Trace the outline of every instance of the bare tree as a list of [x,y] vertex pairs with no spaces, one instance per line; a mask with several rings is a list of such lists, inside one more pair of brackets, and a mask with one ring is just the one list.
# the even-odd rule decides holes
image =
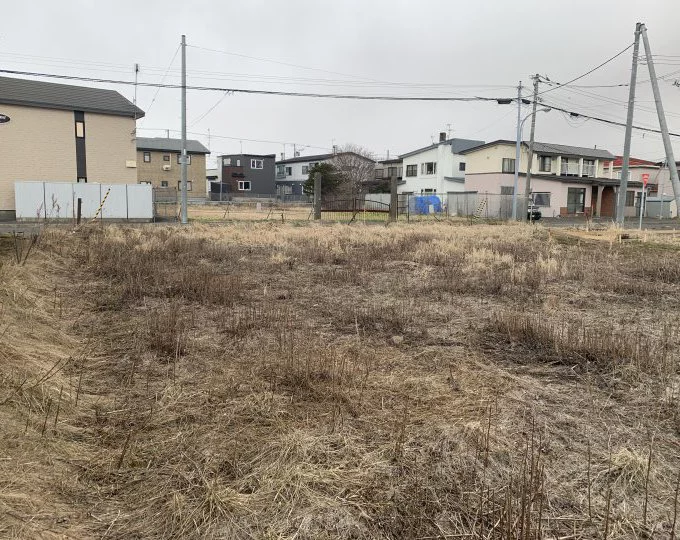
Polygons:
[[349,144],[339,149],[335,156],[330,161],[340,178],[337,193],[341,195],[345,195],[353,197],[366,193],[375,180],[375,161],[371,153],[366,149],[357,145]]

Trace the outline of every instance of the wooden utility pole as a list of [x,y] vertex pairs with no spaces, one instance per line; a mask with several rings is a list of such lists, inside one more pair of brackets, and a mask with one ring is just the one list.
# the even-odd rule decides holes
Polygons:
[[395,222],[398,220],[398,203],[397,174],[393,174],[390,178],[390,221]]
[[321,179],[322,177],[320,172],[316,172],[314,176],[314,203],[313,201],[314,209],[314,220],[321,220]]
[[528,212],[528,206],[531,195],[531,178],[533,158],[533,153],[535,133],[535,128],[537,111],[538,97],[539,74],[537,74],[532,77],[534,83],[533,90],[533,99],[531,125],[528,153],[528,161],[525,185],[523,207],[524,210],[522,219],[530,220],[530,215]]
[[616,219],[617,224],[623,227],[628,181],[630,157],[631,139],[633,119],[636,84],[638,55],[641,29],[642,23],[637,23],[636,25],[631,74],[627,115],[627,121],[625,131],[623,160],[618,198],[617,204]]

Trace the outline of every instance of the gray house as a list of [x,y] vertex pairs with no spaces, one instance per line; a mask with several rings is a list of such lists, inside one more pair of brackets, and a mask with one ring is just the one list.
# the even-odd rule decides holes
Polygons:
[[219,155],[218,166],[221,170],[221,182],[212,182],[211,187],[211,200],[229,197],[242,197],[262,195],[275,195],[275,154],[265,155],[245,154]]

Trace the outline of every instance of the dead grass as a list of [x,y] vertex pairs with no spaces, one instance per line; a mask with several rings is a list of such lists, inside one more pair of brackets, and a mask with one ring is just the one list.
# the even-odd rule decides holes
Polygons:
[[533,538],[671,538],[680,442],[680,392],[678,314],[680,263],[673,237],[648,235],[631,243],[561,240],[539,227],[427,223],[382,227],[262,222],[217,227],[116,227],[46,231],[23,266],[5,249],[0,268],[0,417],[5,431],[0,447],[0,537],[216,538],[430,538],[529,539]]

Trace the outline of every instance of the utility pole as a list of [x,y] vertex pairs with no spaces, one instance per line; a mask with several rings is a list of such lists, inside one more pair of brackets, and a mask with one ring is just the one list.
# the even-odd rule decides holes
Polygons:
[[526,174],[523,206],[524,210],[522,219],[526,219],[530,221],[530,216],[528,210],[528,205],[531,194],[531,178],[533,159],[533,153],[535,132],[535,128],[537,112],[538,96],[539,74],[535,74],[532,78],[534,83],[533,88],[533,100],[531,124],[530,139],[529,143],[527,172]]
[[322,176],[320,172],[316,172],[314,176],[314,197],[313,202],[314,220],[321,220],[321,196]]
[[137,103],[137,92],[138,82],[139,64],[135,62],[134,68],[135,76],[134,89],[134,93],[133,104],[136,105]]
[[628,182],[630,157],[631,139],[635,97],[637,70],[637,65],[639,50],[640,33],[642,24],[638,22],[636,25],[632,67],[629,91],[629,96],[624,143],[624,151],[620,185],[617,204],[616,221],[618,225],[623,226]]
[[183,34],[181,37],[181,47],[182,51],[181,60],[182,68],[181,79],[181,154],[180,158],[181,166],[181,224],[188,224],[187,193],[187,161],[186,138],[187,134],[186,115],[186,38]]
[[519,167],[520,157],[521,131],[521,112],[522,98],[521,94],[522,90],[522,82],[520,81],[518,86],[517,109],[517,122],[516,145],[516,152],[514,176],[514,185],[512,201],[512,220],[516,222],[517,216],[517,201],[518,189]]
[[655,68],[645,25],[641,24],[641,30],[646,56],[656,107],[666,155],[666,162],[669,166],[670,178],[677,207],[680,208],[680,181],[678,177],[678,173],[670,138],[664,110],[660,94]]

